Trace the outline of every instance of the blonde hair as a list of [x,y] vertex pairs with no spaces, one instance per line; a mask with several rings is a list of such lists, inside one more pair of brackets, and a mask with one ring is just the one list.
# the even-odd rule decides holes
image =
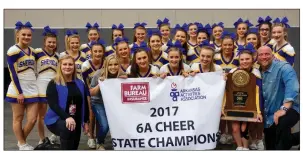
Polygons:
[[273,24],[271,29],[273,30],[274,27],[278,27],[279,26],[283,28],[283,31],[285,34],[284,38],[287,42],[288,33],[287,35],[287,29],[283,23],[275,23]]
[[[101,71],[101,77],[104,77],[102,78],[107,79],[108,77],[108,68],[110,60],[115,59],[117,62],[119,66],[119,68],[121,64],[117,56],[113,54],[109,56],[105,59],[103,66],[100,71]],[[120,67],[118,71],[117,77],[123,74],[122,70],[121,69]]]
[[[15,32],[15,43],[18,44],[19,43],[19,39],[18,36],[17,36],[22,29],[30,29],[31,28],[26,27],[22,27],[21,29],[16,29]],[[29,31],[33,32],[31,30]]]
[[73,80],[77,78],[76,67],[76,65],[73,57],[69,55],[66,55],[62,56],[59,60],[59,66],[57,67],[57,71],[56,75],[54,79],[54,81],[56,84],[65,86],[66,85],[65,83],[66,81],[62,73],[61,68],[62,62],[63,60],[72,59],[72,60],[74,64],[74,71],[72,76],[73,76],[72,78]]
[[146,28],[141,26],[138,26],[138,27],[134,29],[134,33],[133,40],[134,44],[137,40],[136,35],[138,29],[144,30],[146,35],[147,33]]
[[[67,36],[66,34],[65,39],[65,48],[66,50],[70,50],[69,44],[72,37],[73,38],[78,38],[79,42],[80,45],[80,36],[75,34],[74,34],[70,36]],[[80,46],[79,44],[79,48],[80,50]]]
[[202,49],[207,50],[211,50],[213,54],[212,57],[211,61],[213,62],[210,63],[209,72],[215,72],[216,71],[214,62],[213,61],[214,61],[215,49],[209,46],[204,46],[200,48],[200,55],[202,51]]

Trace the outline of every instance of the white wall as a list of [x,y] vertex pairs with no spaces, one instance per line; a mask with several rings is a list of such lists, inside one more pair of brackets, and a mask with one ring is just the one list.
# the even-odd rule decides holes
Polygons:
[[12,28],[17,21],[30,21],[34,27],[44,27],[46,24],[52,27],[65,28],[84,28],[87,22],[98,22],[101,27],[111,27],[112,24],[116,24],[123,23],[127,27],[133,27],[134,23],[139,22],[147,22],[149,27],[156,27],[156,20],[159,19],[163,20],[164,16],[170,19],[171,24],[173,27],[177,23],[183,24],[185,22],[193,22],[197,21],[203,23],[216,23],[220,21],[224,22],[225,27],[233,28],[233,23],[240,17],[244,19],[249,19],[255,25],[259,16],[264,17],[270,15],[274,20],[277,16],[280,18],[286,16],[289,20],[289,24],[293,27],[299,27],[299,9],[295,10],[282,9],[276,10],[236,10],[184,10],[134,10],[65,10],[26,10],[16,9],[12,10],[6,9],[4,12],[4,28]]

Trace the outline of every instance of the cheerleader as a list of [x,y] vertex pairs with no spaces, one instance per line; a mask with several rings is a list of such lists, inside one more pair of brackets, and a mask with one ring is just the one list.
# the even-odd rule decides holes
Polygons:
[[125,37],[121,37],[123,38],[116,38],[115,40],[115,44],[117,52],[116,54],[118,59],[119,59],[120,67],[122,71],[126,73],[127,68],[129,67],[131,63],[130,54],[130,49],[128,43],[128,39]]
[[[226,31],[224,31],[221,37],[222,43],[220,52],[215,54],[214,61],[217,65],[220,65],[224,72],[224,73],[228,73],[231,69],[238,67],[239,63],[238,58],[236,55],[236,52],[234,52],[234,40],[236,36],[234,33],[229,33]],[[231,135],[232,134],[232,130],[231,123],[224,120],[222,120],[220,121],[220,125],[219,127],[222,134],[219,141],[222,144],[231,144],[233,140],[233,139]],[[226,125],[227,123],[228,131],[229,132],[226,132]]]
[[79,33],[75,30],[72,31],[68,30],[67,30],[65,38],[65,45],[66,51],[60,53],[59,57],[61,57],[67,54],[73,57],[75,61],[76,66],[77,76],[80,79],[82,79],[82,73],[81,66],[86,60],[86,56],[84,52],[79,51],[80,37],[78,34]]
[[45,139],[44,126],[44,117],[47,110],[46,89],[49,82],[52,79],[56,76],[56,72],[59,58],[57,52],[57,32],[56,30],[52,30],[49,26],[45,26],[43,34],[44,38],[44,44],[43,48],[37,48],[35,51],[37,66],[37,75],[38,73],[37,81],[37,85],[39,94],[40,102],[42,102],[38,104],[38,132],[40,139],[39,144],[45,143],[48,139]]
[[[259,38],[257,29],[253,28],[250,28],[248,32],[245,39],[245,43],[246,47],[250,42],[252,44],[252,48],[254,48],[256,50],[261,46]],[[254,62],[254,66],[255,68],[259,68],[259,64],[257,62],[257,52],[254,52],[253,55]]]
[[237,59],[236,54],[234,51],[234,41],[235,37],[236,37],[234,33],[229,33],[226,31],[225,30],[222,34],[221,38],[222,40],[222,46],[219,54],[217,52],[214,58],[214,62],[218,65],[220,65],[225,73],[227,73],[232,69],[238,66],[239,64],[238,57]]
[[222,68],[218,65],[214,63],[213,62],[215,53],[215,49],[213,44],[205,43],[205,45],[201,46],[200,51],[200,55],[199,53],[200,59],[199,63],[193,63],[191,66],[190,74],[191,76],[195,76],[196,73],[204,73],[211,72],[222,71]]
[[[262,118],[260,106],[260,102],[262,102],[262,96],[261,87],[262,83],[261,78],[261,74],[259,70],[255,68],[253,68],[253,53],[256,52],[254,48],[247,48],[241,45],[238,47],[239,51],[239,58],[240,64],[238,68],[233,69],[228,73],[232,73],[239,69],[244,70],[255,75],[257,80],[256,81],[256,96],[257,96],[256,100],[257,116],[257,120],[258,122],[262,122]],[[246,122],[240,121],[242,122],[236,121],[232,121],[233,136],[235,141],[236,141],[237,146],[236,150],[249,150],[248,147],[248,123]],[[223,115],[225,115],[223,112],[224,112],[225,106],[225,99],[222,108],[222,110]]]
[[[38,88],[36,84],[35,65],[35,58],[34,49],[29,46],[32,40],[32,26],[30,22],[28,22],[23,25],[19,20],[16,24],[16,28],[15,37],[16,44],[10,47],[7,52],[7,58],[11,81],[6,96],[5,101],[11,103],[12,110],[13,114],[13,130],[18,142],[17,146],[19,147],[19,150],[33,150],[34,148],[26,142],[26,138],[32,130],[35,124],[37,118],[38,110],[38,102],[40,101],[38,93]],[[26,117],[27,121],[25,126],[22,129],[22,125],[23,117],[26,110]]]
[[130,46],[130,48],[132,48],[134,44],[140,45],[142,41],[143,42],[144,42],[146,37],[146,29],[145,27],[147,24],[143,22],[141,23],[135,23],[134,25],[134,29],[133,27],[134,31],[133,42]]
[[245,45],[245,38],[247,34],[247,31],[250,29],[248,28],[254,25],[250,23],[249,20],[243,21],[242,18],[239,18],[234,24],[236,31],[237,37],[235,43],[235,49],[237,52],[237,47],[240,45]]
[[116,53],[116,46],[114,44],[114,40],[119,37],[121,38],[124,37],[124,26],[121,22],[118,26],[114,24],[112,26],[112,45],[106,47],[105,56],[106,57],[115,53]]
[[212,39],[211,43],[214,44],[215,48],[215,52],[217,53],[220,52],[221,48],[222,39],[221,38],[224,28],[223,22],[219,22],[218,24],[214,23],[212,26],[212,31],[213,41]]
[[[186,62],[187,58],[188,47],[187,42],[187,34],[186,32],[188,28],[187,24],[185,22],[182,26],[182,27],[178,24],[175,26],[174,31],[175,29],[174,41],[179,40],[181,44],[183,49],[184,49],[183,56],[183,62],[187,63]],[[173,44],[173,41],[172,42]],[[167,50],[166,51],[167,53]]]
[[82,76],[85,83],[88,87],[90,84],[90,82],[92,77],[97,70],[102,68],[104,59],[105,46],[105,42],[101,39],[97,40],[99,41],[95,41],[91,42],[91,46],[92,54],[91,52],[92,58],[90,59],[85,61],[82,65]]
[[209,29],[211,29],[210,25],[208,23],[204,28],[203,25],[200,23],[198,26],[197,42],[198,46],[197,46],[193,49],[189,49],[187,55],[187,61],[189,65],[193,65],[192,64],[200,61],[199,56],[199,54],[200,50],[199,45],[201,45],[204,40],[208,40],[209,43]]
[[170,33],[171,31],[170,26],[169,19],[165,18],[164,19],[162,22],[159,18],[157,21],[158,29],[160,30],[162,38],[162,51],[163,51],[167,50],[167,46],[166,45],[170,39]]
[[[164,79],[167,76],[175,76],[182,75],[186,77],[187,77],[190,70],[190,68],[187,64],[183,63],[182,57],[183,53],[182,53],[184,49],[180,46],[176,46],[172,44],[167,44],[169,45],[168,54],[168,61],[170,62],[164,65],[160,68],[160,77]],[[178,43],[176,44],[180,44],[182,43]]]
[[292,65],[293,66],[294,66],[295,54],[294,48],[292,46],[288,41],[287,43],[287,28],[291,28],[290,27],[287,22],[288,22],[288,20],[285,16],[281,21],[279,20],[281,19],[277,18],[272,22],[274,23],[272,29],[272,37],[276,42],[276,43],[273,47],[274,57],[282,61],[286,61]]
[[149,53],[149,48],[144,47],[140,47],[136,45],[134,45],[134,49],[135,47],[136,49],[134,53],[134,58],[132,61],[131,66],[129,66],[126,72],[129,79],[130,78],[141,78],[150,77],[154,77],[154,78],[159,76],[159,69],[151,64],[150,65],[150,60],[151,58]]
[[[82,76],[85,83],[88,88],[91,83],[91,80],[94,74],[97,70],[102,68],[104,59],[105,46],[105,42],[101,39],[97,40],[99,41],[92,41],[91,44],[91,59],[85,61],[82,65]],[[90,112],[89,117],[90,118],[89,131],[90,132],[89,137],[87,144],[88,144],[89,148],[93,149],[96,148],[96,144],[94,136],[95,118],[95,116],[92,110],[91,109],[91,104],[89,100],[89,108]]]
[[271,21],[272,19],[268,16],[264,19],[260,17],[259,17],[258,21],[258,25],[255,26],[258,27],[258,31],[260,38],[260,42],[261,46],[265,46],[265,45],[271,48],[272,50],[275,43],[274,39],[271,39],[272,24]]
[[210,40],[210,36],[212,28],[211,27],[209,24],[205,25],[205,27],[203,27],[203,26],[200,22],[198,26],[197,39],[197,45],[199,45],[205,40],[211,41]]
[[160,31],[155,31],[149,30],[148,33],[148,46],[151,50],[151,56],[152,60],[151,60],[153,65],[158,67],[160,69],[164,64],[168,63],[167,57],[167,53],[161,50],[162,42],[162,37]]
[[86,25],[88,35],[88,39],[89,43],[82,44],[80,47],[80,51],[84,52],[86,56],[86,59],[90,59],[91,57],[91,42],[94,41],[98,41],[100,39],[100,35],[99,33],[100,31],[98,23],[95,23],[93,26],[88,22]]
[[188,25],[188,29],[187,33],[189,36],[189,40],[187,42],[188,47],[189,45],[189,49],[194,49],[197,45],[197,38],[198,24],[200,23],[196,22],[194,23],[189,23]]

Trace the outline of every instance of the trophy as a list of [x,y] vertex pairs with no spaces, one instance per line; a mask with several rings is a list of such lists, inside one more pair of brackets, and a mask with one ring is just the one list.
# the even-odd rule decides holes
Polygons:
[[237,70],[233,73],[229,73],[227,76],[226,91],[226,101],[224,111],[225,116],[221,117],[221,119],[226,120],[242,121],[251,122],[256,122],[257,120],[257,116],[256,95],[256,76],[243,70]]

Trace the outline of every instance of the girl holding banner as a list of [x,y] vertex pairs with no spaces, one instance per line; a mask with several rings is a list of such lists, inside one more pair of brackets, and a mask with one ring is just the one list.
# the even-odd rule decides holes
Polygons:
[[159,70],[156,66],[152,65],[150,61],[151,61],[150,52],[149,54],[150,49],[146,47],[146,44],[142,42],[140,47],[135,44],[134,45],[132,49],[134,52],[134,56],[132,61],[131,66],[129,66],[126,72],[127,73],[129,78],[148,77],[158,77],[159,75]]
[[99,132],[97,135],[97,143],[96,150],[105,150],[104,145],[106,136],[109,130],[109,127],[106,114],[105,109],[100,90],[100,88],[98,80],[103,81],[106,79],[115,78],[119,76],[124,73],[120,68],[120,66],[119,59],[114,55],[110,55],[104,62],[104,67],[96,72],[93,77],[90,86],[90,93],[92,97],[91,98],[92,109],[94,113],[99,124],[99,128],[100,128]]
[[181,42],[177,40],[174,45],[170,40],[168,43],[168,61],[170,62],[164,65],[160,68],[160,77],[164,79],[167,76],[173,76],[182,75],[186,77],[188,76],[188,72],[190,71],[190,67],[186,64],[184,63],[182,59],[183,55],[182,53],[184,50],[181,45]]

